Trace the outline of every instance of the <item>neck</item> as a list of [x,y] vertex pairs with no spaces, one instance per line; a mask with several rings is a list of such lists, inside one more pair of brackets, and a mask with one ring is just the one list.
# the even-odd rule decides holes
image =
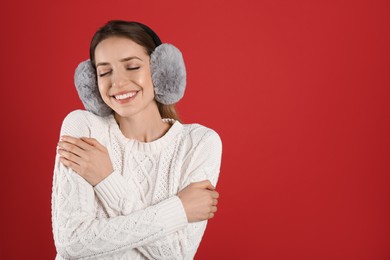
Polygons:
[[125,117],[118,115],[120,114],[115,113],[115,119],[119,125],[120,129],[124,136],[130,139],[134,139],[143,142],[151,142],[158,139],[164,135],[170,128],[170,124],[163,121],[156,105],[150,108],[152,109],[144,110],[134,115],[129,116]]

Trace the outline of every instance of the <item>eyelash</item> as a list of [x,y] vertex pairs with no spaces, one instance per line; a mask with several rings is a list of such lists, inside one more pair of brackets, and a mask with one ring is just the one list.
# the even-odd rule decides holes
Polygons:
[[105,73],[99,74],[99,77],[103,77],[110,73],[111,72],[107,72]]
[[127,70],[137,70],[141,67],[130,67],[132,68],[127,68]]
[[[108,72],[100,74],[99,73],[99,77],[103,77],[109,74],[110,73],[112,72],[110,71],[108,71]],[[131,71],[134,70],[137,70],[141,67],[130,67],[132,68],[128,68],[126,69]]]

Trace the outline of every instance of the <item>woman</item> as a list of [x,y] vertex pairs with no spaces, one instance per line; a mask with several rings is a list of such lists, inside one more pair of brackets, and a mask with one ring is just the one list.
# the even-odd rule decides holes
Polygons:
[[[94,113],[80,110],[71,112],[64,120],[56,158],[53,181],[52,206],[53,231],[57,255],[56,259],[193,259],[209,219],[215,215],[219,195],[215,190],[220,168],[222,145],[218,134],[209,128],[196,124],[181,124],[178,118],[173,103],[177,102],[184,94],[183,71],[179,72],[182,61],[177,61],[181,56],[173,46],[162,44],[158,37],[149,27],[136,22],[110,21],[96,32],[90,45],[90,60],[81,64],[91,71],[89,75],[82,68],[76,78],[83,79],[90,88],[88,93],[79,89],[79,93],[86,108]],[[164,65],[168,59],[174,59],[173,64]]]

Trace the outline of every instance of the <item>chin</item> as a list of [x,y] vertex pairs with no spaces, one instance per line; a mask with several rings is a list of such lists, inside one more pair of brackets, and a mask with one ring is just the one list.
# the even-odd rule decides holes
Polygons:
[[136,114],[134,111],[132,111],[121,109],[114,109],[115,114],[116,114],[121,117],[130,117]]
[[139,109],[135,109],[127,107],[128,108],[113,108],[113,110],[118,116],[126,118],[129,117],[131,117],[139,113],[140,111]]

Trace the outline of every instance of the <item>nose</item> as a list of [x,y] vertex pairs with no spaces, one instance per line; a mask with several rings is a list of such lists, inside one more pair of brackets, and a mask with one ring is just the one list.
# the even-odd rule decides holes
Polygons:
[[115,71],[114,73],[113,71],[112,82],[112,86],[120,88],[127,84],[129,81],[126,77],[125,73],[119,71]]

